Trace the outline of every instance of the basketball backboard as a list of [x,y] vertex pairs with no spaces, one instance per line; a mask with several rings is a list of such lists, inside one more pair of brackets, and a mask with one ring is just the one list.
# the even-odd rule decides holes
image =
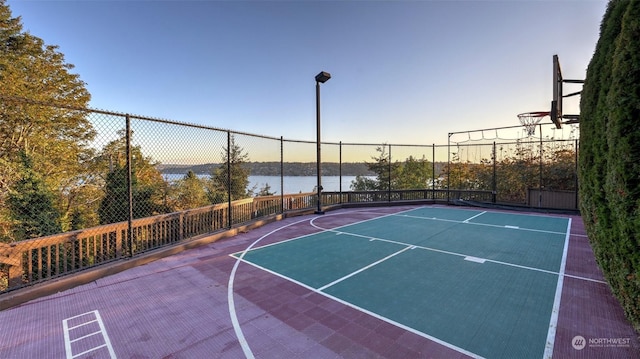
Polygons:
[[558,55],[553,55],[553,95],[551,103],[551,109],[550,114],[551,120],[559,130],[563,124],[579,123],[579,115],[575,114],[565,114],[563,111],[563,99],[574,96],[580,95],[581,91],[574,92],[566,95],[563,92],[564,84],[570,83],[571,84],[583,84],[585,80],[580,80],[564,79],[563,77]]

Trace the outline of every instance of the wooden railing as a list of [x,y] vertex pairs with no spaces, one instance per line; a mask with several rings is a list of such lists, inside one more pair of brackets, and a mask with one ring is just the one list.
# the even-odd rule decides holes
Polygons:
[[341,204],[350,203],[348,204],[363,203],[388,202],[419,201],[448,202],[455,200],[472,200],[482,202],[493,202],[493,194],[491,191],[473,190],[456,190],[436,189],[417,189],[415,190],[368,191],[336,192],[323,192],[322,203],[326,205]]
[[227,203],[214,205],[178,212],[132,220],[131,236],[128,235],[129,227],[127,222],[110,224],[7,244],[0,242],[0,292],[47,280],[113,261],[134,256],[147,251],[176,243],[201,235],[227,229],[231,226],[248,222],[256,218],[277,214],[286,211],[313,207],[315,200],[315,193],[249,198],[231,202],[231,212]]
[[[311,209],[316,206],[317,195],[313,193],[256,197],[231,202],[231,211],[227,203],[207,206],[195,209],[132,220],[130,236],[128,222],[110,224],[7,244],[0,242],[0,293],[80,271],[114,261],[133,257],[147,251],[178,243],[200,235],[226,230],[233,226],[249,222],[255,219],[297,210]],[[326,206],[349,204],[363,204],[379,202],[428,201],[445,202],[456,199],[464,199],[482,201],[491,201],[493,194],[489,191],[454,191],[426,189],[421,190],[364,191],[360,192],[323,192],[322,204]]]

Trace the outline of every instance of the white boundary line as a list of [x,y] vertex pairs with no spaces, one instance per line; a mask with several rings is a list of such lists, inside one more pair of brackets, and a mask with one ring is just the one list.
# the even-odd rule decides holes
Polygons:
[[272,231],[264,235],[255,241],[250,245],[237,257],[229,278],[228,285],[228,302],[229,312],[233,328],[246,358],[251,359],[255,358],[241,329],[235,308],[233,284],[235,279],[235,274],[240,263],[243,259],[246,253],[254,246],[263,239],[272,234],[283,229],[296,224],[310,220],[306,218],[305,219],[290,223],[286,225],[279,227]]
[[[381,238],[335,230],[321,227],[313,223],[313,218],[310,223],[313,227],[326,232],[333,232],[344,235],[365,238],[402,245],[409,246],[416,248],[462,257],[469,257],[470,255],[423,246]],[[521,265],[513,263],[483,258],[478,258],[489,262],[513,267],[556,275],[560,275],[560,272]],[[609,284],[601,280],[563,273],[564,277],[604,284]],[[566,244],[567,233],[529,229],[523,228],[519,228],[519,230],[539,232],[553,234],[564,234]],[[410,216],[404,215],[403,217],[432,220],[434,218]],[[498,228],[506,228],[498,225],[467,223],[468,224],[492,226]],[[290,240],[286,240],[280,242],[274,243],[260,247],[261,248],[285,242]],[[458,221],[439,219],[435,219],[448,222],[465,223]],[[554,217],[557,218],[564,218],[569,220],[568,226],[571,226],[571,218],[567,217]],[[322,232],[316,232],[311,234],[295,238],[293,239],[298,239]],[[349,225],[347,225],[335,228],[342,228]],[[573,233],[569,236],[575,236]],[[367,221],[373,220],[369,218]],[[561,266],[564,264],[561,261]],[[356,224],[361,222],[356,222]],[[563,256],[565,255],[563,251]]]
[[[310,221],[310,225],[315,228],[321,230],[321,232],[315,232],[292,238],[256,247],[253,245],[262,240],[262,237],[249,247],[251,250],[255,250],[272,246],[316,235],[322,232],[330,232],[343,233],[336,230],[338,229],[353,225],[355,225],[366,222],[395,215],[398,213],[402,213],[417,209],[414,208],[395,213],[379,215],[381,213],[371,212],[368,210],[357,210],[352,212],[377,214],[378,217],[371,218],[340,226],[330,229],[323,228],[314,224],[314,220],[322,217],[314,217],[310,219],[305,219]],[[234,258],[238,258],[235,256],[248,251],[246,250],[228,254]],[[324,217],[341,215],[344,213],[334,213],[332,214],[325,214]],[[278,231],[277,229],[263,236],[263,238]],[[293,223],[294,224],[304,222],[304,220]],[[292,224],[281,227],[284,228]],[[371,238],[370,236],[366,236],[366,238]],[[349,234],[347,231],[345,234]]]
[[[474,358],[483,358],[478,355],[404,325],[328,294],[321,290],[348,278],[408,249],[419,248],[459,256],[468,257],[458,253],[413,245],[405,243],[377,238],[372,239],[407,245],[408,247],[327,285],[319,289],[314,288],[278,273],[265,268],[244,259],[245,254],[249,251],[261,240],[274,233],[289,226],[308,221],[304,219],[278,228],[264,235],[255,241],[243,251],[230,254],[236,260],[229,279],[228,292],[229,311],[234,329],[244,353],[247,358],[255,358],[243,334],[238,321],[233,298],[233,283],[239,263],[243,262],[295,283],[334,300],[418,335]],[[547,353],[549,349],[549,337],[553,330],[553,337],[551,341],[551,355],[553,351],[553,342],[555,335],[558,312],[560,303],[558,288],[561,296],[562,284],[566,262],[566,258],[570,233],[571,217],[551,217],[568,219],[568,228],[566,233],[524,228],[517,228],[521,230],[554,234],[565,234],[565,243],[560,273],[541,269],[487,259],[486,261],[516,267],[558,275],[558,283],[550,325],[545,353],[545,358],[550,357]],[[425,206],[388,214],[328,229],[317,226],[312,222],[319,217],[314,217],[309,221],[312,226],[323,231],[372,238],[369,236],[365,236],[338,231],[337,229],[382,218],[416,210]],[[484,211],[464,221],[459,221],[416,216],[403,216],[424,219],[487,226],[499,228],[509,228],[505,226],[468,222],[474,218],[489,211]],[[288,241],[304,238],[322,232],[317,232],[256,248],[262,248]],[[597,282],[601,281],[569,275],[565,275],[573,278]],[[239,252],[241,256],[235,257]],[[519,215],[529,215],[527,214],[515,214]]]
[[552,358],[559,314],[565,270],[567,256],[571,229],[571,218],[569,218],[566,234],[560,270],[558,278],[552,311],[550,320],[549,327],[544,354],[543,358]]
[[[284,275],[261,266],[249,261],[242,259],[243,262],[257,268],[265,271],[279,277],[297,284],[313,292],[326,297],[347,306],[372,316],[376,318],[415,334],[470,357],[478,359],[483,359],[484,357],[464,349],[420,331],[400,323],[376,313],[363,308],[334,296]],[[411,246],[402,250],[412,249]]]
[[483,212],[477,214],[463,221],[463,223],[467,223],[471,220],[480,216],[486,213],[487,213],[487,211],[483,211]]
[[[511,226],[490,224],[484,223],[468,222],[468,220],[463,221],[446,219],[438,218],[417,216],[403,215],[403,217],[406,217],[419,219],[439,221],[455,223],[472,225],[492,227],[506,229],[510,229],[527,231],[552,234],[565,235],[565,232],[560,232],[544,230],[519,227]],[[569,219],[571,218],[559,217],[551,217],[554,218],[560,218]]]
[[368,269],[381,263],[395,256],[408,250],[413,249],[413,246],[409,246],[402,249],[385,257],[366,266],[345,276],[327,284],[324,286],[317,289],[318,291],[322,291],[349,278]]
[[[66,359],[72,359],[78,357],[93,351],[106,347],[109,353],[111,359],[115,359],[117,358],[103,322],[98,310],[96,310],[67,318],[62,321],[65,345]],[[72,349],[71,344],[86,338],[93,336],[101,333],[104,341],[104,344],[88,349],[83,352],[74,355]],[[70,331],[77,328],[90,324],[96,322],[101,330],[77,338],[71,339],[70,336]],[[80,317],[90,315],[91,313],[95,316],[94,320],[87,321],[69,328],[68,321]]]
[[[290,226],[307,221],[311,223],[318,217],[315,217],[310,220],[307,218],[279,227],[257,239],[243,251],[230,254],[231,257],[236,258],[235,262],[229,277],[227,297],[230,317],[234,331],[244,353],[246,358],[251,359],[255,358],[242,331],[235,308],[233,284],[235,279],[235,274],[240,262],[251,263],[244,260],[245,255],[249,251],[263,239],[270,235]],[[397,213],[392,213],[345,225],[337,228],[364,222],[396,214]],[[301,238],[307,237],[314,234],[318,234],[320,232],[317,232],[290,239],[288,240],[295,240]],[[412,208],[398,213],[406,212],[416,209]],[[269,244],[271,245],[278,244],[285,241]],[[330,215],[340,215],[343,213],[336,213]],[[367,212],[367,210],[363,211],[355,211],[358,212]],[[234,256],[239,253],[241,254],[237,257]]]

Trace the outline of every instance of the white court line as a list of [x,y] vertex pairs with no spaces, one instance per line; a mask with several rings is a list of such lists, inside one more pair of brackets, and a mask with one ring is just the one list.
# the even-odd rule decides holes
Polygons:
[[487,211],[483,211],[483,212],[477,214],[463,221],[463,223],[467,223],[471,220],[476,218],[486,213],[487,213]]
[[[472,225],[492,227],[499,228],[503,228],[516,229],[515,226],[510,226],[500,225],[481,223],[461,221],[430,217],[404,215],[404,217],[414,218],[419,219],[440,221],[447,222]],[[564,235],[567,233],[562,232],[543,230],[518,227],[517,228],[519,230],[553,234]]]
[[[252,243],[251,250],[255,250],[265,248],[276,245],[305,238],[319,234],[323,232],[335,232],[337,234],[351,234],[348,232],[345,233],[338,231],[338,229],[367,222],[373,220],[391,216],[409,211],[415,210],[415,208],[395,213],[380,215],[382,216],[367,219],[329,229],[318,226],[313,223],[315,219],[320,217],[315,217],[310,220],[310,225],[315,228],[321,230],[322,232],[316,232],[268,244],[257,247],[255,247]],[[237,259],[236,255],[239,255],[245,251],[234,252],[228,255]],[[380,214],[375,212],[370,212],[367,210],[357,210],[358,213],[365,213]],[[343,215],[343,213],[334,213],[332,214],[325,214],[323,217]],[[276,229],[256,241],[255,244],[267,236],[279,230],[280,229]],[[308,220],[306,219],[291,224],[296,224]],[[363,236],[361,237],[372,238],[369,236]]]
[[602,284],[608,284],[606,281],[595,279],[584,277],[574,275],[570,275],[565,273],[564,276],[567,277],[580,280],[589,281]]
[[[229,256],[236,259],[229,278],[228,285],[228,290],[227,297],[230,317],[234,331],[244,353],[246,358],[250,359],[255,358],[251,349],[244,335],[239,322],[235,308],[234,293],[234,286],[235,276],[238,267],[241,262],[252,263],[244,260],[244,256],[263,239],[283,229],[306,221],[310,221],[311,225],[315,217],[310,220],[307,218],[279,227],[257,239],[245,249],[243,251],[230,254]],[[314,235],[320,232],[316,232],[284,241],[282,241],[256,248],[262,248]],[[336,213],[334,214],[328,214],[323,216],[340,215],[343,213]],[[365,220],[355,223],[362,223],[379,217]],[[238,254],[240,255],[238,257],[234,256]]]
[[559,314],[562,291],[565,272],[571,226],[571,218],[569,218],[563,252],[560,270],[558,277],[557,285],[555,294],[553,307],[550,320],[544,355],[544,358],[552,358]]
[[297,284],[315,293],[326,297],[342,304],[369,315],[422,337],[437,343],[446,347],[475,359],[483,359],[484,357],[437,338],[430,335],[381,315],[334,296],[291,278],[280,273],[276,272],[244,259],[241,259],[241,261],[254,267],[265,271],[279,277]]
[[318,288],[318,291],[323,291],[328,288],[349,278],[370,268],[383,262],[399,254],[408,250],[412,249],[413,246],[408,246],[403,249],[389,255],[360,269],[338,279],[330,283],[329,283],[322,287]]
[[[417,245],[407,243],[383,238],[340,231],[335,233],[337,234],[365,238],[406,246],[411,246],[413,250],[417,248],[430,251],[462,257],[476,257],[467,254],[455,252],[439,249]],[[560,275],[559,272],[532,267],[517,264],[508,262],[482,258],[477,258],[488,262],[528,270],[551,274],[554,275]],[[587,281],[604,284],[607,284],[607,282],[595,279],[573,275],[564,273],[563,276],[575,279]],[[313,224],[314,227],[327,232],[333,232],[335,230],[323,228]],[[558,232],[549,232],[553,234],[565,234],[565,242],[566,240],[566,234]],[[425,219],[425,217],[417,217],[415,218]],[[274,245],[280,243],[280,242],[272,244]],[[501,226],[497,226],[495,227],[502,228]]]
[[[254,263],[244,260],[244,255],[252,246],[265,237],[280,229],[278,229],[259,239],[246,249],[237,260],[234,271],[240,261],[261,269],[280,277],[296,283],[317,293],[325,296],[351,307],[366,313],[421,336],[441,344],[457,351],[473,357],[479,357],[477,354],[469,352],[463,349],[434,337],[393,321],[378,314],[356,306],[353,304],[327,294],[318,289],[312,288],[304,284],[280,274],[262,267]],[[560,278],[564,276],[564,268],[566,261],[566,256],[568,233],[556,232],[522,228],[522,230],[556,234],[565,234],[565,248],[561,268],[561,273],[503,262],[490,260],[487,261],[505,265],[558,275]],[[400,244],[407,245],[408,247],[392,255],[396,255],[408,249],[420,248],[433,251],[465,257],[469,257],[462,254],[408,244],[400,242],[378,238],[374,239],[384,241]],[[353,223],[331,229],[322,228],[314,223],[315,217],[309,223],[316,228],[326,231],[338,234],[345,234],[360,237],[371,238],[370,236],[366,236],[335,230],[337,229],[362,222]],[[403,212],[399,212],[361,221],[365,222],[389,216],[397,215]],[[481,225],[504,228],[504,226],[481,224],[476,225]],[[432,219],[430,218],[412,216],[406,216],[424,219]],[[336,283],[331,283],[321,288],[324,289]],[[475,224],[466,222],[452,221],[448,222]],[[358,272],[356,272],[340,280],[344,280]],[[569,217],[569,226],[572,221]],[[310,235],[306,235],[295,239],[308,236]],[[581,278],[587,280],[592,280],[587,278]],[[411,208],[409,211],[415,210]],[[572,277],[580,279],[580,277],[576,277]],[[475,218],[475,216],[469,219]]]
[[235,334],[246,358],[251,359],[255,358],[251,349],[244,335],[239,322],[235,308],[234,293],[234,286],[235,274],[240,263],[248,251],[263,239],[272,234],[290,226],[307,221],[309,220],[307,218],[279,227],[272,231],[264,235],[255,241],[244,250],[240,254],[237,258],[232,255],[234,254],[229,255],[236,259],[228,281],[228,294],[227,292],[228,305],[230,317]]
[[[111,343],[103,322],[98,310],[95,310],[62,320],[65,345],[66,358],[69,359],[77,358],[86,354],[106,347],[109,353],[110,359],[117,359],[116,355]],[[75,354],[73,353],[72,344],[79,341],[99,334],[101,334],[104,342],[104,344],[88,349],[83,352]],[[100,329],[96,332],[72,339],[71,338],[71,331],[93,323],[97,323]],[[73,319],[74,319],[89,315],[93,315],[95,319],[86,321],[72,327],[69,327],[68,322]]]

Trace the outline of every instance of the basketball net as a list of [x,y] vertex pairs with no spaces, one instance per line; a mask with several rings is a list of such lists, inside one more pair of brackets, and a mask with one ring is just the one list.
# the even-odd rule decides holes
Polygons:
[[525,128],[529,137],[535,135],[535,130],[537,125],[539,124],[543,117],[548,116],[551,112],[538,111],[540,112],[536,112],[522,113],[517,115],[521,123]]

